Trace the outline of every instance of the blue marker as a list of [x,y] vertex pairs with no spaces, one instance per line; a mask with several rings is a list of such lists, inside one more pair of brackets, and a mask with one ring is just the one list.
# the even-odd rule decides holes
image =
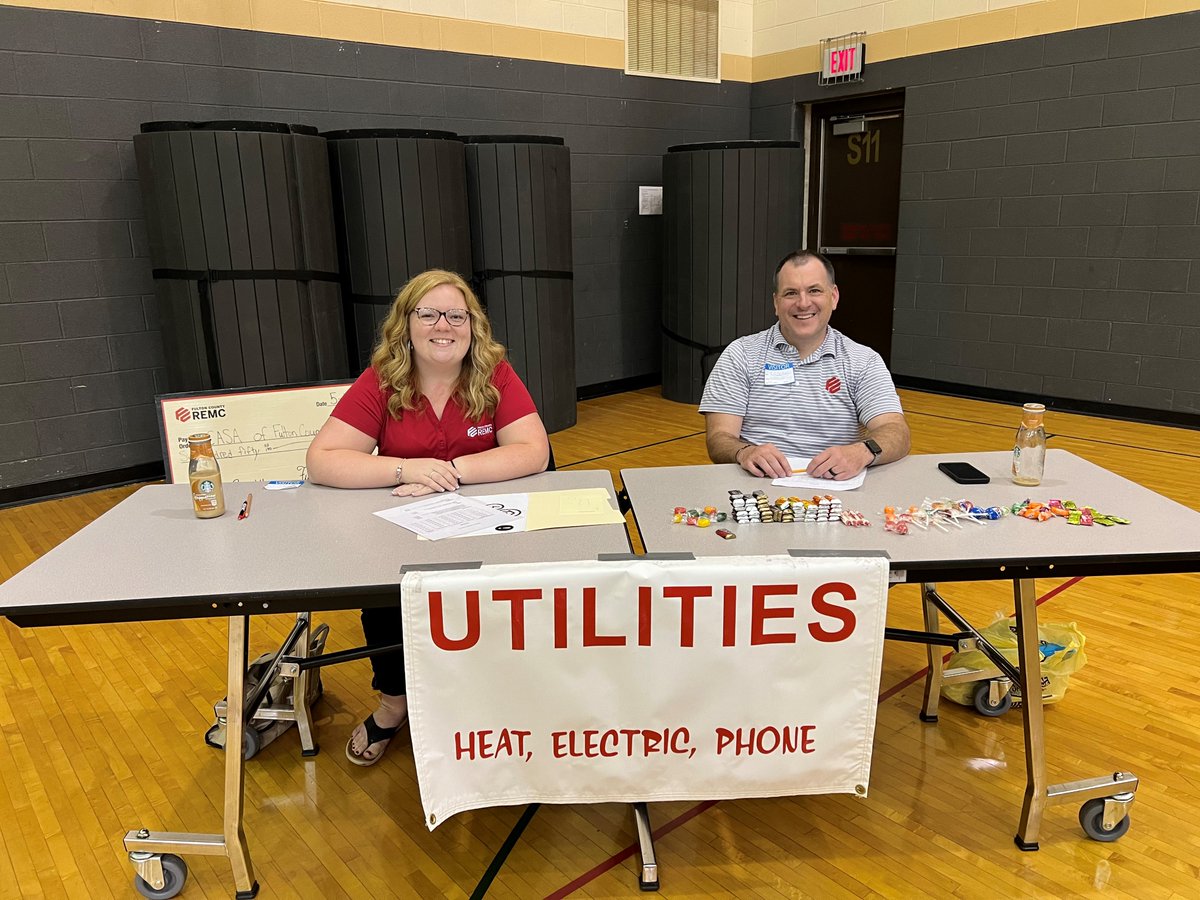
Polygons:
[[302,480],[274,480],[266,483],[265,490],[283,490],[302,487],[305,482]]

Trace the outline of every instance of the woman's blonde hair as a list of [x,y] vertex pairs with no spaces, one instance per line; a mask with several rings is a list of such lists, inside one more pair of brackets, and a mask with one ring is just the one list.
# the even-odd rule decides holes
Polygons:
[[379,379],[381,388],[391,388],[394,392],[388,399],[388,413],[397,420],[404,410],[417,410],[419,393],[409,325],[411,315],[430,291],[441,285],[451,285],[461,292],[470,315],[471,344],[453,395],[464,411],[468,420],[477,421],[485,414],[493,414],[501,397],[491,381],[495,369],[505,356],[505,348],[493,339],[489,321],[472,289],[460,275],[446,270],[432,269],[412,277],[401,289],[380,329],[380,339],[374,350],[370,361]]

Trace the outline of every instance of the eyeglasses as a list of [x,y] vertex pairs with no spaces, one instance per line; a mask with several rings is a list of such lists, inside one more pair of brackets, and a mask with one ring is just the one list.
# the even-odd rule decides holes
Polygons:
[[427,326],[435,326],[440,318],[444,316],[447,322],[452,326],[462,326],[470,320],[470,312],[465,309],[452,309],[444,311],[426,307],[418,307],[414,311],[419,322]]

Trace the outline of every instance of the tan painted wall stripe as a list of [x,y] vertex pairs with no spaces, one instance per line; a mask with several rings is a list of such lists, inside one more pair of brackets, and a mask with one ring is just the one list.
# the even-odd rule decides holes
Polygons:
[[[312,0],[0,0],[0,5],[85,12],[309,36],[357,42],[624,69],[624,41],[588,36]],[[1183,0],[1045,0],[1041,2],[867,35],[867,60],[874,62],[1085,27],[1140,19],[1200,9],[1200,3]],[[819,68],[818,49],[815,45],[754,57],[722,53],[722,79],[743,82],[758,82],[814,72]]]

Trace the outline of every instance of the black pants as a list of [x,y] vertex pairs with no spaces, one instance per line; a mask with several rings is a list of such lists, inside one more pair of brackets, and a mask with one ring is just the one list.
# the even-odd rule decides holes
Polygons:
[[[399,643],[402,639],[402,619],[400,606],[395,605],[361,610],[361,619],[366,645],[370,647]],[[371,686],[385,695],[406,695],[405,669],[403,651],[398,650],[370,657],[374,675]]]

